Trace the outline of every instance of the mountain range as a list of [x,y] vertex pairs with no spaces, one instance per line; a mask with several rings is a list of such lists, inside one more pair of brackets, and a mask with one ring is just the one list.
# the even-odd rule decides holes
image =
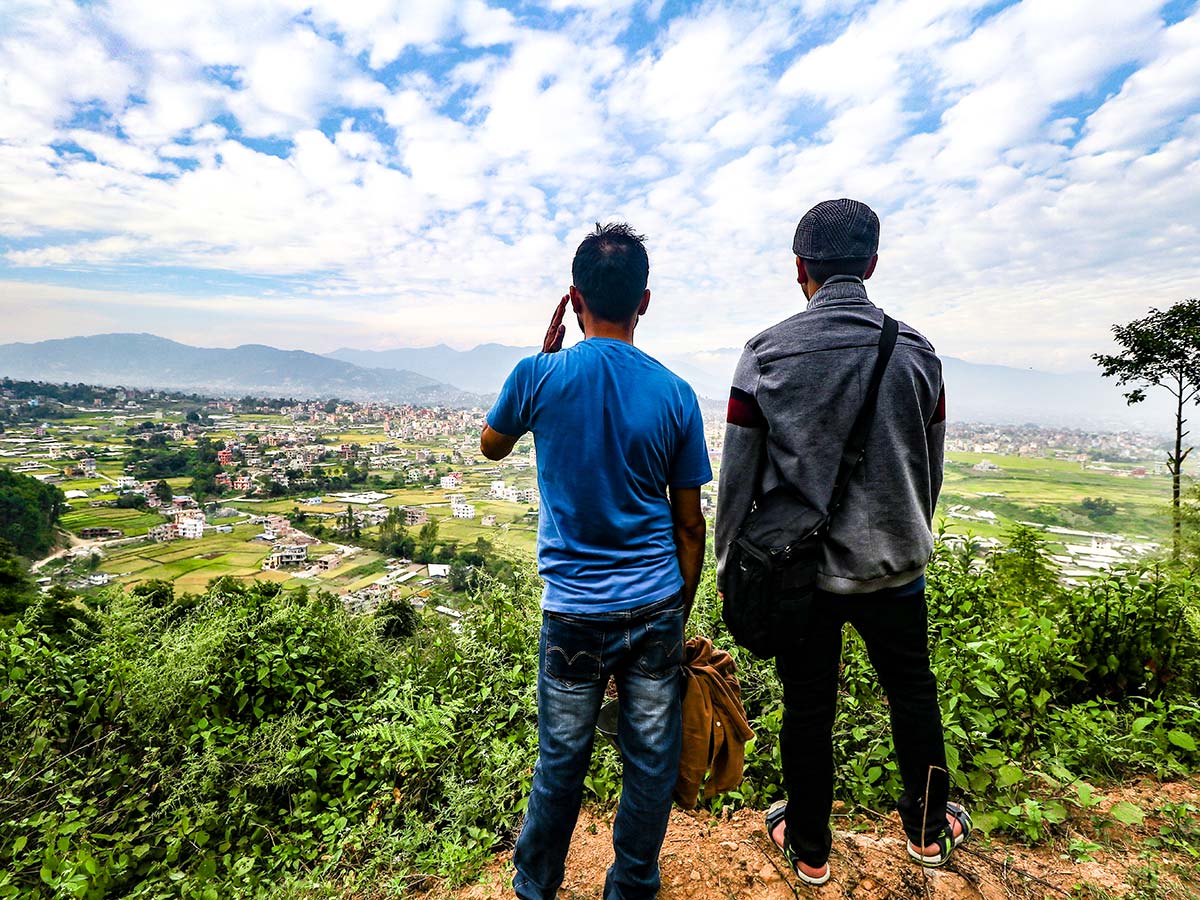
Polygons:
[[[399,403],[455,405],[486,405],[516,361],[538,349],[489,343],[462,352],[444,345],[376,351],[343,348],[326,355],[249,344],[229,349],[199,348],[147,334],[111,334],[0,345],[0,375],[23,379],[185,390],[218,396],[258,395],[376,400]],[[955,421],[1165,432],[1171,427],[1171,408],[1165,393],[1129,408],[1120,389],[1094,372],[1059,374],[1003,366],[975,364],[951,357],[942,357],[950,416]],[[725,399],[740,349],[724,348],[661,357],[662,362],[687,380],[701,396],[719,403]]]
[[107,334],[29,343],[0,344],[0,374],[20,379],[182,390],[217,396],[263,395],[302,398],[319,397],[411,403],[471,405],[479,401],[462,390],[425,375],[409,371],[362,367],[305,351],[288,351],[254,343],[229,349],[199,348],[148,334]]

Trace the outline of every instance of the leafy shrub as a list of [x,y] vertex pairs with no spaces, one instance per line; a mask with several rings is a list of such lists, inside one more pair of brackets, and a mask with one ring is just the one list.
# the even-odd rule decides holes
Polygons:
[[1189,581],[1166,576],[1161,570],[1135,570],[1110,573],[1071,593],[1064,606],[1063,631],[1071,636],[1080,670],[1074,692],[1065,687],[1074,698],[1103,697],[1118,699],[1130,695],[1157,696],[1173,684],[1179,692],[1194,694],[1200,685],[1200,643],[1195,625],[1195,608],[1189,596],[1192,586]]
[[[540,584],[527,567],[502,580],[482,579],[467,615],[452,626],[439,616],[384,609],[380,621],[348,615],[335,598],[221,579],[200,596],[178,595],[164,582],[116,592],[55,632],[41,630],[34,606],[0,641],[0,897],[234,897],[338,890],[388,882],[401,894],[430,878],[463,881],[516,834],[536,758],[535,694]],[[1200,708],[1195,694],[1200,656],[1193,582],[1184,574],[1152,570],[1123,572],[1076,590],[1045,583],[1037,543],[979,561],[970,550],[939,546],[928,574],[930,637],[955,788],[969,798],[980,825],[1035,839],[1058,827],[1072,809],[1093,803],[1087,780],[1145,771],[1169,777],[1200,767]],[[847,635],[835,737],[838,797],[853,805],[883,809],[901,789],[890,746],[887,707],[858,637]],[[708,804],[763,806],[783,793],[777,743],[783,698],[773,667],[732,646],[721,623],[711,566],[701,584],[689,631],[706,633],[737,655],[744,702],[757,735],[747,752],[743,787]],[[599,743],[586,784],[592,802],[613,803],[619,794],[620,762],[614,749]]]

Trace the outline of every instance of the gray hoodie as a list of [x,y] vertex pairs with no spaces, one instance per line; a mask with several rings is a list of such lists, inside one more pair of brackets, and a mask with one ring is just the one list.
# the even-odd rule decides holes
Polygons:
[[[827,510],[840,456],[867,389],[876,357],[884,313],[870,302],[862,281],[837,275],[816,291],[806,310],[762,332],[747,343],[734,376],[721,464],[715,534],[720,585],[729,546],[756,497],[785,482],[816,510]],[[940,362],[928,340],[901,322],[896,346],[881,383],[876,413],[864,460],[851,478],[843,504],[835,514],[818,571],[818,587],[836,594],[856,594],[905,585],[923,574],[932,549],[931,521],[942,482],[945,423],[945,403]]]

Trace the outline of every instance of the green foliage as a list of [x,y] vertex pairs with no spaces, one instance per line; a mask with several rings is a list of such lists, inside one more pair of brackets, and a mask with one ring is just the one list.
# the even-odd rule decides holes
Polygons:
[[[64,599],[79,614],[52,633],[40,629],[34,605],[0,642],[0,897],[235,897],[335,884],[342,888],[389,883],[402,894],[431,878],[463,881],[514,838],[537,754],[535,701],[540,583],[521,567],[501,581],[482,576],[454,629],[443,618],[385,606],[375,618],[349,616],[334,598],[218,579],[201,596],[177,596],[169,583],[149,582],[126,594],[114,590],[92,611]],[[1200,661],[1194,582],[1184,573],[1150,570],[1115,574],[1085,588],[1049,591],[1021,583],[1021,572],[1040,580],[1041,570],[1012,559],[1037,547],[977,560],[968,549],[939,548],[928,574],[931,646],[956,790],[968,798],[980,826],[1034,840],[1060,829],[1076,809],[1099,815],[1091,782],[1144,771],[1170,777],[1200,767],[1200,706],[1195,702]],[[858,637],[847,634],[834,735],[839,798],[853,805],[885,810],[901,791],[889,737],[887,706]],[[783,697],[772,667],[735,647],[745,706],[758,736],[747,749],[744,785],[709,806],[764,805],[782,794],[778,739]],[[589,802],[615,803],[620,791],[620,762],[615,749],[599,741],[585,785]],[[1163,840],[1196,846],[1186,809],[1113,808],[1110,819],[1156,816]],[[704,576],[689,628],[727,646],[711,566]]]
[[173,492],[171,487],[168,482],[164,480],[160,480],[155,484],[154,491],[155,496],[164,504],[172,502],[173,498]]
[[1191,581],[1166,577],[1160,569],[1110,573],[1069,594],[1064,605],[1064,617],[1076,637],[1075,654],[1080,667],[1075,685],[1064,685],[1063,693],[1076,700],[1094,697],[1122,698],[1130,695],[1157,696],[1174,683],[1178,691],[1195,693],[1200,686],[1200,646],[1195,627],[1195,605],[1191,598],[1193,587]]
[[115,502],[116,508],[125,509],[147,509],[147,501],[144,495],[140,493],[128,492],[122,492],[117,498]]
[[993,575],[992,584],[994,594],[1008,601],[1031,606],[1038,606],[1057,597],[1060,592],[1056,568],[1050,558],[1042,532],[1030,526],[1015,524],[1006,533],[1007,545],[993,554],[990,562]]
[[395,507],[390,510],[386,519],[380,524],[378,540],[378,548],[381,553],[398,558],[412,558],[416,547],[416,542],[409,533],[405,524],[405,510],[400,507]]
[[531,664],[538,620],[529,579],[489,589],[488,600],[457,634],[439,621],[424,624],[421,642],[406,653],[380,641],[371,618],[348,616],[335,598],[219,579],[200,597],[176,597],[169,583],[147,583],[129,594],[114,592],[92,622],[73,624],[59,640],[31,626],[33,609],[0,642],[0,897],[215,897],[256,895],[281,881],[348,865],[366,874],[379,867],[397,877],[466,872],[515,829],[537,751]]
[[1117,511],[1117,507],[1115,503],[1103,497],[1086,497],[1081,501],[1080,506],[1088,517],[1095,520],[1115,515]]
[[432,562],[435,558],[435,551],[439,533],[439,526],[437,520],[430,520],[422,526],[418,533],[414,559],[421,562]]
[[1171,394],[1175,402],[1174,452],[1167,455],[1167,466],[1172,475],[1173,557],[1177,559],[1180,553],[1181,497],[1181,477],[1184,463],[1193,448],[1183,446],[1186,407],[1195,403],[1200,395],[1200,299],[1187,297],[1163,311],[1153,307],[1146,316],[1123,325],[1112,326],[1115,341],[1121,350],[1115,355],[1094,354],[1093,358],[1101,368],[1103,376],[1115,378],[1118,385],[1131,388],[1124,394],[1129,405],[1144,401],[1148,388],[1159,387]]
[[34,586],[26,572],[26,567],[13,546],[0,538],[0,623],[6,617],[24,611],[35,594]]
[[419,623],[419,617],[413,606],[406,599],[395,599],[382,604],[375,614],[375,619],[379,627],[380,634],[386,638],[396,640],[411,637],[417,630]]
[[45,484],[34,478],[0,468],[0,539],[8,542],[19,554],[29,557],[44,555],[55,545],[57,520],[68,508],[64,495],[57,487]]

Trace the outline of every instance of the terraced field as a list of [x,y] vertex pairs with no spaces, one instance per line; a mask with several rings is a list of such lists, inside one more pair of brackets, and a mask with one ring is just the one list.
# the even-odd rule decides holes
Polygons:
[[119,528],[128,536],[137,536],[146,534],[151,527],[162,523],[167,520],[155,512],[107,507],[94,507],[83,506],[65,514],[61,520],[63,527],[76,534],[83,528],[96,527],[108,527]]
[[201,591],[210,579],[223,576],[247,579],[252,578],[285,581],[291,576],[285,572],[263,572],[260,565],[270,551],[270,545],[250,540],[262,530],[256,525],[237,526],[232,533],[206,535],[203,539],[171,542],[164,544],[149,543],[115,550],[102,561],[101,570],[120,577],[123,582],[130,585],[153,579],[174,581],[178,590]]
[[[939,516],[947,516],[952,505],[970,506],[972,513],[985,510],[997,515],[995,523],[946,519],[949,532],[971,532],[982,537],[997,536],[1013,521],[1032,521],[1080,530],[1115,533],[1131,537],[1142,536],[1161,542],[1170,538],[1170,478],[1164,474],[1130,477],[1131,465],[1088,463],[1108,469],[1086,468],[1082,463],[1064,460],[965,453],[948,453],[943,490],[939,505]],[[1102,498],[1114,504],[1117,512],[1109,516],[1091,517],[1081,505],[1084,498]],[[998,470],[976,471],[973,467],[980,462],[996,465]]]

